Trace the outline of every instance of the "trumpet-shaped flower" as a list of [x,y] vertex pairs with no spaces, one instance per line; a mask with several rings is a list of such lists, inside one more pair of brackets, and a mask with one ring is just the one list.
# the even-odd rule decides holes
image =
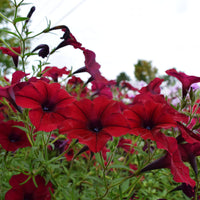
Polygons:
[[100,152],[108,140],[112,139],[112,136],[118,136],[125,135],[129,130],[128,125],[126,120],[123,116],[120,109],[118,102],[114,101],[102,96],[99,96],[92,101],[88,99],[82,99],[84,100],[74,102],[73,113],[72,119],[67,120],[65,126],[61,130],[62,133],[66,133],[69,138],[76,138],[81,143],[87,145],[92,152]]
[[25,108],[30,108],[29,115],[30,119],[32,123],[36,128],[38,130],[40,130],[48,132],[53,130],[57,128],[60,123],[67,118],[68,112],[68,107],[74,100],[74,98],[68,94],[65,90],[60,88],[60,84],[56,83],[49,84],[43,81],[39,80],[40,81],[32,82],[28,85],[20,90],[20,91],[16,93],[16,103],[22,107]]

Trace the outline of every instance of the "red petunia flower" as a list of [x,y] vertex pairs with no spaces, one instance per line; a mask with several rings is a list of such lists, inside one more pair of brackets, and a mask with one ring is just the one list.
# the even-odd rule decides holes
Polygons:
[[176,111],[172,112],[172,108],[166,103],[163,101],[157,101],[150,96],[148,95],[143,95],[145,94],[141,95],[142,99],[137,98],[137,99],[136,103],[135,103],[126,110],[125,109],[124,113],[128,120],[131,128],[131,133],[138,136],[139,135],[144,139],[149,139],[154,140],[154,135],[152,134],[164,128],[165,129],[167,129],[173,127],[177,127],[177,123],[178,117],[180,121],[181,120],[181,116],[176,115],[175,112]]
[[[125,152],[133,154],[135,150],[134,150],[133,146],[132,141],[131,139],[126,139],[122,137],[123,138],[120,138],[119,142],[117,147],[119,148],[119,147],[124,149]],[[137,144],[133,145],[136,146],[136,145]]]
[[64,67],[60,69],[57,67],[52,67],[48,66],[42,71],[43,75],[41,76],[45,76],[50,77],[55,81],[53,82],[58,82],[58,77],[60,77],[65,74],[67,75],[71,72],[69,71],[68,70],[67,72],[66,67]]
[[90,80],[97,80],[102,78],[100,70],[99,70],[101,66],[100,65],[100,64],[96,62],[96,54],[92,51],[87,49],[83,49],[83,53],[85,58],[85,66],[75,71],[73,74],[84,72],[88,72],[91,76]]
[[31,146],[31,145],[27,137],[26,133],[17,127],[13,127],[15,126],[19,126],[23,127],[25,125],[21,122],[9,121],[5,122],[1,122],[0,125],[0,143],[2,147],[3,148],[7,151],[15,151],[20,148],[25,148],[23,147]]
[[[18,55],[13,52],[8,48],[4,47],[0,47],[0,50],[2,50],[2,53],[5,54],[6,54],[12,57],[14,63],[17,68],[18,64]],[[12,47],[12,48],[16,53],[21,54],[21,48],[19,47]]]
[[[180,145],[178,145],[175,138],[171,137],[166,137],[166,136],[162,138],[164,139],[162,143],[158,144],[159,148],[165,149],[169,149],[169,151],[162,157],[156,160],[149,164],[140,171],[143,172],[151,170],[164,168],[168,168],[170,169],[173,176],[173,178],[176,182],[180,182],[188,184],[192,186],[193,187],[195,186],[195,182],[190,176],[188,167],[184,165],[183,161],[187,161],[186,156],[185,158],[184,153],[180,147]],[[160,137],[161,137],[165,134],[161,135],[161,134],[157,136]]]
[[12,78],[11,85],[3,87],[0,86],[0,97],[4,97],[20,112],[21,112],[21,108],[20,107],[16,105],[15,98],[15,92],[19,91],[20,89],[26,85],[27,85],[27,82],[20,82],[21,79],[28,75],[28,74],[25,73],[21,71],[17,71],[12,74]]
[[170,69],[165,72],[168,74],[168,75],[176,77],[182,84],[182,96],[185,97],[191,85],[194,83],[200,82],[200,77],[187,75],[186,74],[182,72],[178,72],[174,69]]
[[69,95],[66,91],[60,88],[60,84],[56,83],[49,84],[43,81],[38,80],[40,81],[35,82],[31,82],[30,84],[23,88],[18,92],[16,94],[16,103],[22,107],[25,108],[30,108],[29,115],[31,121],[38,131],[40,130],[48,132],[53,130],[57,128],[60,123],[67,118],[68,111],[68,107],[74,100],[74,98]]
[[161,83],[165,80],[164,79],[156,78],[152,80],[147,86],[143,87],[138,91],[141,93],[145,93],[149,92],[153,94],[160,94],[160,87]]
[[134,87],[129,83],[126,81],[121,81],[120,84],[121,87],[124,88],[128,88],[130,90],[134,91],[138,91],[138,89]]
[[106,97],[101,96],[96,98],[92,101],[88,99],[82,99],[84,100],[74,102],[73,113],[72,119],[66,121],[66,125],[61,130],[62,133],[66,133],[69,138],[76,138],[81,143],[87,145],[92,152],[97,152],[101,151],[104,146],[107,142],[109,140],[114,136],[120,136],[126,134],[129,130],[128,125],[126,120],[121,113],[119,104],[115,101],[107,99]]
[[101,75],[101,79],[100,76],[98,79],[94,79],[91,83],[92,83],[92,87],[91,89],[93,92],[92,96],[99,95],[99,96],[102,95],[107,97],[108,98],[112,99],[113,97],[113,95],[111,89],[108,85],[109,81],[102,76]]
[[24,199],[31,200],[51,200],[51,195],[50,190],[53,194],[54,191],[52,187],[52,183],[50,182],[49,181],[46,185],[44,178],[39,175],[38,174],[35,178],[35,181],[37,185],[37,188],[35,185],[32,178],[25,182],[25,181],[30,177],[26,175],[21,173],[22,174],[14,175],[12,176],[9,182],[9,183],[12,187],[5,195],[5,200],[26,200]]
[[181,144],[177,145],[179,146],[179,149],[181,153],[182,160],[185,162],[189,162],[193,169],[196,174],[198,174],[197,164],[196,161],[196,157],[200,155],[200,144],[198,141],[197,143],[189,144],[190,143]]

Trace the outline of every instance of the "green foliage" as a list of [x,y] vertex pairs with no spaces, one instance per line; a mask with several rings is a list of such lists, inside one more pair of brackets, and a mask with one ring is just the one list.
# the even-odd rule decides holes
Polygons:
[[121,81],[126,81],[124,80],[129,81],[130,81],[130,77],[124,72],[121,72],[117,77],[116,79],[117,83],[118,86]]
[[150,62],[143,60],[138,60],[138,63],[134,65],[135,69],[134,74],[137,80],[141,81],[141,80],[146,82],[147,83],[148,83],[155,78],[158,71],[159,70],[155,67],[152,67],[151,62]]
[[[0,15],[0,23],[2,28],[0,30],[0,38],[5,38],[5,42],[9,44],[12,47],[17,47],[21,45],[17,37],[16,39],[16,34],[12,32],[12,24],[10,23],[2,17]],[[17,15],[13,23],[16,24],[16,23],[27,19],[26,17],[19,17],[18,14],[20,10],[18,7],[17,11],[14,5],[13,6],[13,1],[9,0],[1,0],[0,3],[0,13],[7,17],[7,19],[12,19],[17,13]],[[3,54],[0,50],[0,61],[1,59],[0,68],[0,75],[3,75],[1,76],[8,74],[13,67],[14,69],[14,64],[12,59],[10,56]],[[30,42],[28,41],[26,41],[26,47],[27,49],[30,48]],[[1,40],[0,41],[0,46],[5,46]]]

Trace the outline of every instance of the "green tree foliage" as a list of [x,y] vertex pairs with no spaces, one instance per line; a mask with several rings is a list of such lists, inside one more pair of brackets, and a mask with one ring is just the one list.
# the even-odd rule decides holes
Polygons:
[[142,80],[146,82],[147,83],[148,83],[155,78],[158,71],[159,70],[155,67],[152,67],[151,62],[150,60],[150,62],[143,60],[138,60],[137,64],[134,65],[135,69],[134,74],[137,80],[141,81]]
[[117,84],[118,86],[120,82],[124,80],[130,81],[130,77],[124,72],[121,72],[117,77],[116,81],[117,79]]

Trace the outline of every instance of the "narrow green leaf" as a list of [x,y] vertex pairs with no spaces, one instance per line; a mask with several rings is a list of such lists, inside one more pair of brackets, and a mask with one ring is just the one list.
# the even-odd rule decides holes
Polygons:
[[16,18],[15,18],[13,22],[14,22],[14,24],[21,21],[24,21],[30,18],[24,17],[18,17]]
[[5,32],[13,35],[20,39],[18,35],[17,34],[12,32],[5,29],[1,29],[2,32]]
[[29,132],[29,130],[27,128],[20,126],[15,125],[15,126],[12,127],[16,127],[24,131],[25,132]]

